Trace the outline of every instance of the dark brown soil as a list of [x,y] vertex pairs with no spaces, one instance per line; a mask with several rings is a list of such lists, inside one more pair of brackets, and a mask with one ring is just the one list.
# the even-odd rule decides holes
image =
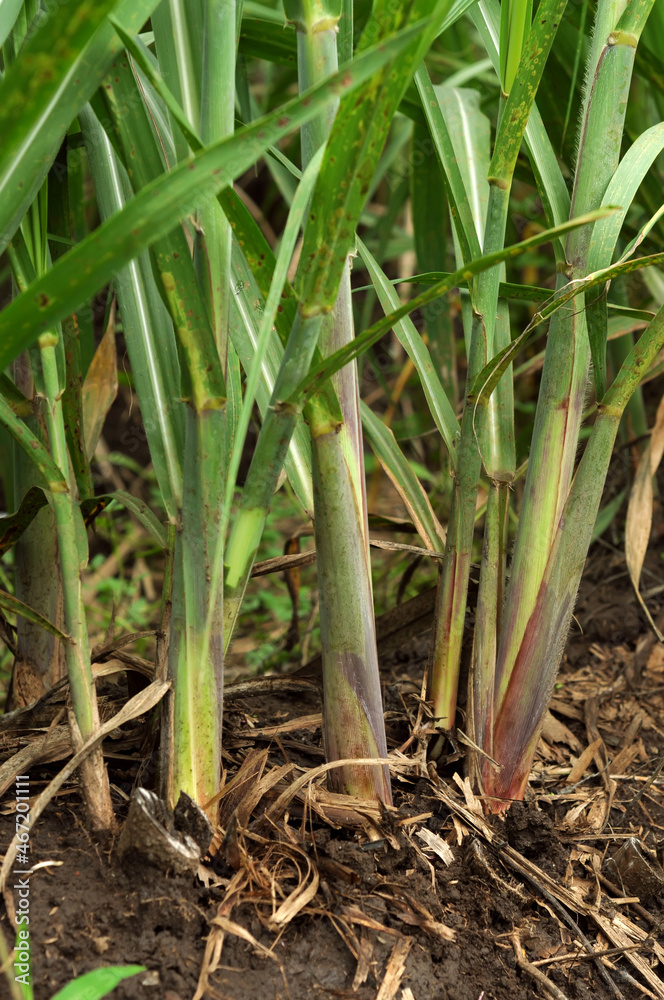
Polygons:
[[[149,970],[115,988],[116,1000],[192,1000],[200,980],[208,1000],[355,998],[361,1000],[521,1000],[550,997],[553,983],[568,1000],[662,996],[626,954],[591,960],[586,946],[601,952],[616,945],[599,924],[624,916],[645,940],[638,954],[656,977],[663,939],[661,899],[643,897],[635,907],[633,891],[613,891],[600,881],[604,860],[631,835],[653,848],[664,834],[664,803],[660,778],[644,789],[664,748],[664,655],[649,640],[623,576],[608,589],[614,554],[598,548],[591,558],[577,616],[584,631],[571,636],[549,727],[538,752],[527,805],[513,805],[504,822],[496,819],[494,844],[459,818],[470,801],[452,775],[464,762],[450,759],[435,770],[394,774],[396,812],[376,822],[381,839],[371,842],[365,830],[328,823],[293,800],[286,821],[265,822],[264,811],[290,779],[265,796],[207,863],[207,877],[167,876],[137,860],[120,866],[112,846],[102,851],[86,833],[75,782],[65,786],[31,833],[31,863],[38,866],[29,883],[35,1000],[47,1000],[75,975],[107,965],[141,963]],[[225,763],[229,781],[250,754],[269,749],[263,772],[288,762],[311,768],[323,763],[319,728],[310,720],[303,729],[288,730],[287,720],[320,711],[312,691],[300,698],[284,694],[228,700]],[[407,714],[415,715],[427,645],[425,636],[383,664],[390,748],[402,746],[411,732]],[[594,757],[577,783],[566,785],[566,776],[597,730],[608,761],[619,760],[620,774],[605,781]],[[120,820],[126,813],[126,800],[141,760],[130,753],[108,760]],[[302,892],[313,887],[298,914],[277,927],[271,919],[289,893]],[[6,845],[15,824],[11,788],[0,817],[0,839]],[[418,834],[437,834],[450,848],[454,859],[446,865]],[[59,769],[58,763],[34,768],[30,776],[33,794]],[[565,907],[555,895],[556,885],[576,894],[578,907]],[[537,966],[550,985],[534,979],[532,963],[559,957],[564,960]],[[7,940],[13,937],[5,912],[0,923]],[[281,735],[260,734],[268,725],[284,727]],[[536,865],[526,875],[513,858]],[[519,941],[529,968],[518,965]],[[202,966],[209,971],[208,984],[200,979]],[[0,996],[8,996],[5,980],[0,980]],[[616,555],[616,574],[625,569]],[[460,804],[452,810],[445,796]]]

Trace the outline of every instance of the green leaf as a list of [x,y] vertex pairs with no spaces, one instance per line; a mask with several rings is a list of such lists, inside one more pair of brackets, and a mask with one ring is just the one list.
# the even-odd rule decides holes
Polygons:
[[442,552],[445,546],[445,533],[434,513],[426,493],[414,471],[412,465],[403,454],[392,432],[365,404],[361,402],[361,412],[363,428],[369,444],[406,505],[418,533],[429,551]]
[[51,492],[64,493],[68,492],[69,488],[60,470],[45,446],[20,417],[18,417],[5,397],[0,393],[0,422],[14,439],[17,444],[24,450],[38,471],[43,477]]
[[[145,251],[127,266],[120,268],[114,275],[134,384],[141,403],[144,429],[165,507],[170,519],[177,519],[182,495],[182,471],[184,452],[184,405],[181,401],[180,367],[173,327],[156,285],[149,255]],[[128,202],[131,190],[128,178],[94,112],[88,106],[78,114],[85,138],[96,197],[102,219],[115,218]],[[138,443],[129,436],[124,443],[126,451],[134,452]],[[70,259],[68,254],[61,263]],[[1,328],[4,313],[0,317]]]
[[17,541],[38,513],[47,503],[47,499],[43,489],[39,487],[31,487],[22,499],[19,509],[13,514],[0,518],[0,555],[10,549]]
[[472,278],[476,275],[509,259],[513,259],[532,247],[542,244],[584,225],[588,225],[606,214],[607,209],[599,209],[564,223],[521,242],[474,260],[394,311],[357,336],[354,342],[338,351],[311,369],[306,379],[301,382],[291,396],[291,402],[298,402],[303,396],[308,397],[316,391],[320,384],[345,365],[359,356],[405,316]]
[[472,211],[454,146],[436,93],[425,66],[421,66],[415,76],[416,83],[426,120],[437,157],[442,168],[450,210],[460,245],[463,260],[468,261],[479,257],[481,253],[481,245],[474,222]]
[[[550,303],[536,314],[523,332],[511,342],[509,346],[496,353],[477,376],[469,393],[469,398],[479,402],[484,402],[489,398],[495,387],[509,365],[531,335],[536,327],[565,304],[579,295],[620,275],[632,273],[647,267],[664,264],[664,252],[646,257],[619,262],[586,277],[565,285],[560,293],[551,297]],[[647,315],[646,319],[653,319]]]
[[445,86],[434,86],[434,90],[449,134],[455,158],[458,165],[479,244],[483,242],[489,196],[489,185],[487,177],[489,171],[491,126],[489,120],[480,109],[480,94],[477,90]]
[[20,616],[33,624],[37,625],[58,638],[67,643],[71,641],[70,637],[59,629],[51,622],[32,608],[19,600],[12,595],[0,590],[0,608],[6,612]]
[[[451,4],[449,0],[413,0],[408,4],[377,3],[358,47],[360,51],[366,48],[369,39],[384,37],[415,20],[420,26],[417,38],[394,60],[385,60],[383,67],[363,92],[361,99],[351,96],[342,100],[333,124],[308,215],[296,284],[302,315],[307,317],[329,312],[334,305],[348,254],[353,247],[356,227],[395,111],[413,74],[427,50]],[[345,68],[349,71],[356,65],[356,60]],[[430,15],[420,20],[425,13]]]
[[212,145],[193,158],[147,186],[120,211],[58,261],[53,268],[13,301],[0,315],[0,368],[4,368],[19,352],[35,340],[44,329],[75,310],[80,304],[93,296],[110,276],[154,241],[172,230],[176,221],[193,212],[255,162],[267,147],[315,116],[336,96],[358,88],[389,59],[402,50],[423,27],[416,22],[389,40],[364,52],[327,81],[282,106],[251,125],[237,131],[233,137]]
[[[664,148],[664,123],[659,123],[640,135],[624,156],[610,182],[603,199],[602,204],[621,206],[619,210],[596,223],[588,253],[587,271],[594,272],[607,267],[611,262],[625,217],[643,180],[657,157]],[[600,295],[593,301],[587,303],[586,308],[596,395],[599,400],[605,393],[606,379],[607,308],[606,296]],[[631,245],[621,259],[637,247]]]
[[297,64],[297,53],[296,32],[292,26],[263,19],[244,16],[242,22],[239,43],[240,52],[249,57],[260,58],[281,65],[294,68]]
[[[456,466],[457,443],[460,431],[459,424],[433,364],[429,351],[410,318],[406,317],[394,324],[394,331],[416,368],[427,400],[428,407],[445,442],[448,451],[451,468]],[[400,301],[394,289],[375,260],[361,240],[358,237],[358,247],[360,255],[367,267],[382,306],[386,313],[393,313],[400,305]]]
[[[183,229],[179,226],[153,244],[152,253],[161,285],[161,292],[172,319],[184,363],[182,397],[191,401],[197,411],[219,407],[225,396],[225,387],[217,347],[205,303]],[[138,84],[126,58],[120,58],[113,63],[103,91],[124,155],[124,162],[135,193],[163,174],[161,149],[146,111]]]
[[112,10],[127,30],[134,31],[140,28],[156,6],[158,0],[76,0],[68,3],[57,3],[52,13],[39,15],[34,24],[43,24],[27,41],[15,63],[8,69],[0,84],[0,133],[3,139],[0,149],[0,251],[5,248],[45,178],[66,131],[79,109],[99,85],[120,42],[105,17]]
[[146,970],[146,966],[136,965],[129,966],[110,966],[87,973],[66,985],[53,996],[51,1000],[101,1000],[111,992],[119,983],[128,978]]
[[0,46],[4,46],[13,28],[19,13],[23,5],[23,0],[0,0]]
[[[122,490],[118,490],[111,493],[100,495],[90,499],[89,505],[103,503],[106,507],[111,501],[116,501],[130,511],[149,533],[165,551],[169,548],[166,529],[146,503],[140,499]],[[85,505],[83,504],[82,509],[85,515]]]
[[[234,213],[234,232],[240,243],[252,272],[251,279],[257,281],[264,298],[264,307],[259,313],[246,298],[251,297],[251,288],[236,289],[235,306],[243,322],[232,330],[234,341],[247,375],[243,420],[247,426],[254,397],[258,400],[261,416],[265,419],[274,387],[283,359],[283,348],[275,329],[283,326],[285,305],[291,304],[290,314],[294,317],[294,299],[287,280],[287,272],[305,211],[315,182],[322,154],[322,150],[307,168],[293,200],[276,260],[267,244],[260,250],[262,235],[255,225],[240,230],[244,213]],[[299,418],[290,443],[285,466],[288,477],[305,511],[313,512],[313,488],[311,478],[311,456],[308,429]],[[229,477],[229,491],[234,487],[235,474]],[[234,456],[234,467],[239,460],[239,454]],[[230,509],[230,496],[227,496],[227,509]]]
[[[537,106],[533,103],[525,133],[525,140],[531,163],[548,221],[549,226],[560,225],[570,217],[570,197],[558,162]],[[470,15],[480,34],[497,74],[499,74],[499,61],[498,44],[500,17],[500,5],[497,0],[484,0],[471,8]],[[554,245],[557,259],[564,261],[564,251],[560,240],[555,240]]]
[[[418,269],[422,271],[445,268],[447,261],[449,234],[448,211],[441,168],[436,157],[425,154],[429,140],[428,131],[425,125],[415,123],[413,130],[413,167],[410,192],[414,243]],[[452,316],[447,301],[442,299],[424,308],[423,312],[430,349],[436,366],[441,375],[441,382],[452,405],[456,409],[458,394],[458,379],[456,359],[457,350]]]

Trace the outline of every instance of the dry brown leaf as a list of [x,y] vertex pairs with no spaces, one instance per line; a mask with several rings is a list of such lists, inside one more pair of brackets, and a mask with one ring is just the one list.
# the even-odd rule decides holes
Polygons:
[[596,754],[603,742],[600,737],[589,744],[574,764],[566,780],[566,784],[572,785],[580,781],[593,760]]
[[393,1000],[399,988],[404,973],[407,958],[413,943],[413,938],[407,937],[396,942],[388,961],[384,977],[377,995],[376,1000]]
[[232,934],[251,944],[259,953],[281,965],[276,955],[257,940],[247,929],[225,917],[221,916],[217,916],[212,919],[211,923],[219,927],[226,933]]
[[[252,729],[250,735],[254,737],[259,735],[264,736],[273,736],[294,731],[300,729],[314,729],[319,728],[322,724],[322,713],[316,713],[310,715],[298,717],[287,721],[278,725],[269,726]],[[246,732],[239,735],[249,735]]]
[[219,814],[219,823],[222,828],[226,827],[231,817],[246,794],[262,776],[268,756],[268,748],[260,751],[253,750],[248,754],[237,773],[231,781],[227,782],[217,795],[207,805],[213,804],[215,800],[220,803]]
[[468,810],[474,815],[483,818],[484,814],[480,800],[475,795],[472,789],[469,777],[462,779],[460,775],[455,772],[453,778],[455,782],[463,793]]
[[307,874],[305,878],[287,898],[272,916],[269,924],[275,928],[285,926],[315,897],[320,881],[318,873],[304,852],[300,852],[307,865]]
[[557,719],[548,711],[546,714],[542,731],[542,736],[550,743],[564,743],[576,752],[581,751],[581,745],[578,739],[564,723]]
[[401,932],[393,928],[390,928],[365,914],[357,905],[350,905],[345,907],[340,907],[339,912],[348,922],[385,934],[402,938]]
[[[30,811],[30,821],[26,833],[30,830],[48,804],[55,796],[67,779],[76,771],[79,766],[107,735],[126,723],[149,711],[159,703],[171,686],[170,681],[155,681],[128,701],[117,714],[97,729],[37,798]],[[0,893],[4,892],[7,879],[13,865],[19,840],[17,833],[7,849],[0,872]]]
[[360,937],[360,945],[357,960],[357,966],[352,986],[354,993],[362,985],[366,982],[370,971],[373,958],[373,947],[371,938],[366,929],[363,928]]
[[[647,932],[638,927],[619,912],[612,920],[598,911],[594,910],[591,915],[595,923],[604,933],[607,939],[613,947],[624,948],[635,942],[645,940]],[[625,951],[625,957],[636,968],[651,988],[655,996],[664,1000],[664,984],[652,969],[646,959],[635,951]]]
[[650,440],[641,458],[631,491],[626,521],[625,542],[625,552],[628,569],[639,601],[660,641],[664,642],[664,637],[656,627],[639,591],[640,577],[649,541],[652,522],[653,500],[653,477],[664,455],[664,396],[660,402]]
[[108,325],[89,366],[82,389],[83,438],[88,459],[93,457],[106,417],[117,394],[118,385],[117,366],[117,356],[115,340],[115,325],[116,303],[114,298],[111,306]]
[[434,852],[443,862],[448,867],[454,860],[454,854],[452,850],[445,840],[435,833],[427,828],[423,828],[416,831],[416,836],[422,840],[430,850]]

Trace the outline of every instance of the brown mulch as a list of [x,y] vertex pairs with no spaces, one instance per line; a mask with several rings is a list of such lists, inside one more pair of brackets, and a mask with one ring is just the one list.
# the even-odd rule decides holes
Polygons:
[[[326,792],[318,699],[311,683],[298,694],[237,692],[227,699],[221,825],[199,877],[167,876],[134,858],[120,866],[112,848],[98,848],[85,831],[76,782],[67,780],[32,832],[30,902],[35,1000],[47,1000],[73,976],[104,965],[142,963],[148,971],[120,985],[112,995],[123,1000],[157,997],[163,1000],[345,997],[365,1000],[497,1000],[664,997],[664,873],[657,858],[664,833],[664,650],[651,638],[628,586],[621,556],[605,546],[593,549],[566,656],[532,774],[527,803],[513,806],[505,820],[487,821],[463,774],[462,746],[435,765],[426,761],[426,736],[418,728],[422,673],[428,645],[424,636],[393,654],[382,664],[396,809],[382,812],[370,803],[348,802]],[[148,721],[135,718],[104,743],[119,817],[123,817],[135,778],[150,786],[155,763],[144,756]],[[36,795],[59,770],[68,751],[65,744],[30,766],[31,794]],[[3,762],[34,741],[34,733],[0,733]],[[9,787],[0,806],[0,836],[6,845],[14,829],[13,788]],[[108,686],[105,718],[127,697],[124,689]],[[657,588],[658,561],[653,558],[645,590]],[[614,860],[620,850],[634,852],[628,865]],[[5,912],[0,923],[8,942],[12,937]],[[10,888],[5,899],[10,908],[17,901]],[[660,597],[649,602],[656,615]]]

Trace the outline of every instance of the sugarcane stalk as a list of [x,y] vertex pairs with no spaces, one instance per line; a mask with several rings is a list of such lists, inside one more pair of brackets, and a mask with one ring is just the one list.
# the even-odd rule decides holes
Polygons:
[[298,310],[285,350],[283,361],[276,380],[267,415],[263,423],[237,513],[232,525],[224,556],[225,620],[225,643],[227,648],[230,641],[233,627],[251,571],[272,499],[296,423],[303,406],[289,400],[309,370],[314,353],[322,320],[320,315],[305,320]]
[[[387,755],[374,621],[363,452],[356,361],[332,376],[332,385],[339,401],[341,421],[325,406],[323,397],[311,402],[304,412],[311,432],[314,511],[321,626],[324,702],[324,737],[328,761]],[[300,0],[285,4],[286,14],[296,24],[298,45],[298,82],[301,93],[337,70],[337,24],[343,8],[337,0]],[[345,263],[334,308],[323,320],[319,340],[321,355],[325,358],[355,339],[350,284],[350,262]],[[346,765],[330,771],[329,782],[334,789],[362,797],[392,802],[388,768]],[[302,154],[304,166],[328,137],[336,108],[332,107],[302,128]]]
[[[208,293],[202,295],[184,231],[179,225],[169,236],[155,242],[152,252],[162,285],[162,293],[173,322],[182,361],[182,397],[186,404],[182,503],[177,517],[173,559],[173,591],[169,653],[169,675],[172,681],[171,703],[166,705],[162,735],[163,765],[161,774],[163,795],[173,806],[183,790],[203,808],[215,797],[220,781],[223,698],[223,588],[212,586],[214,561],[223,527],[222,516],[228,455],[226,445],[226,396],[220,352],[225,352],[228,324],[229,255],[224,253],[224,245],[215,248],[217,269],[228,265],[214,286],[207,271],[203,284]],[[126,60],[118,61],[112,68],[104,94],[122,144],[132,183],[140,190],[162,171],[160,152],[138,97],[136,82]],[[218,219],[212,216],[208,223],[215,237],[223,237],[226,228],[217,226]],[[216,805],[209,806],[211,820],[216,819]],[[206,29],[215,30],[219,25],[207,23]]]
[[[45,505],[18,539],[15,550],[15,596],[60,627],[64,628],[60,571],[54,515],[52,505]],[[65,651],[60,641],[38,625],[19,616],[16,622],[17,654],[13,669],[11,694],[13,707],[19,707],[25,696],[31,701],[42,692],[36,688],[34,678],[40,679],[45,690],[66,675]],[[38,391],[31,363],[31,352],[24,352],[12,365],[12,375],[16,386],[31,403],[30,410],[24,417],[25,423],[43,444],[47,439],[44,394]],[[7,497],[14,509],[18,509],[22,499],[32,486],[41,485],[42,479],[29,453],[14,440],[11,483],[13,497]],[[8,247],[8,255],[17,289],[21,292],[27,287],[34,272],[20,229]],[[56,568],[52,574],[44,574],[42,570],[45,562]]]
[[492,751],[499,768],[484,760],[484,790],[493,798],[491,808],[497,812],[507,808],[512,800],[523,797],[551,691],[564,647],[578,588],[585,563],[619,426],[627,405],[664,344],[664,308],[661,308],[624,362],[613,384],[598,405],[596,418],[581,461],[572,483],[535,601],[513,668],[509,690],[496,706]]
[[[339,420],[331,419],[327,406],[318,407],[316,399],[307,406],[306,415],[312,438],[312,446],[318,581],[321,604],[321,632],[323,672],[325,750],[328,761],[372,757],[386,758],[387,753],[377,655],[369,559],[364,531],[364,511],[359,506],[346,451],[343,447]],[[332,788],[337,791],[391,803],[391,792],[388,767],[348,764],[333,770]]]
[[[9,411],[3,421],[17,443],[30,455],[40,454],[43,460],[35,465],[47,481],[55,524],[59,570],[61,579],[64,625],[69,638],[65,648],[65,658],[70,685],[73,713],[69,721],[75,750],[99,728],[99,716],[91,665],[85,608],[82,595],[81,569],[87,560],[86,531],[69,473],[69,456],[63,412],[57,351],[60,346],[60,332],[54,329],[40,335],[38,352],[32,352],[32,364],[39,389],[44,398],[44,422],[51,456],[26,426],[19,435],[15,415]],[[27,230],[27,244],[15,239],[10,255],[18,285],[30,284],[51,265],[46,238],[47,191],[44,187],[33,206]],[[81,788],[91,829],[101,834],[111,831],[115,824],[108,780],[100,746],[80,767]],[[9,409],[3,399],[3,409]]]
[[[456,470],[442,577],[439,585],[433,646],[429,676],[429,691],[437,727],[447,731],[454,727],[471,551],[475,520],[475,507],[482,457],[477,443],[485,440],[485,424],[491,437],[492,426],[499,425],[503,404],[498,403],[498,411],[484,405],[477,406],[467,397],[475,378],[509,333],[499,324],[496,338],[496,317],[501,270],[496,266],[482,273],[471,288],[473,316],[468,355],[467,392],[462,421],[458,466]],[[504,246],[510,191],[517,156],[544,67],[566,0],[551,0],[541,6],[535,26],[528,37],[522,60],[529,72],[522,72],[506,100],[489,169],[489,196],[483,240],[483,253],[493,253]],[[487,459],[494,481],[507,484],[513,472],[513,439],[509,435]],[[493,668],[490,662],[481,668],[482,677],[490,676]]]
[[[75,750],[95,733],[100,724],[95,687],[92,675],[85,607],[82,592],[81,567],[87,560],[86,529],[70,484],[66,492],[56,490],[51,493],[58,543],[58,552],[63,593],[64,623],[71,640],[66,646],[65,652],[75,723],[72,727],[72,742]],[[54,331],[39,338],[46,399],[46,420],[51,453],[66,482],[68,476],[69,461],[58,374],[56,351],[57,335]],[[91,827],[98,832],[111,831],[115,825],[108,778],[103,759],[103,751],[99,746],[80,766],[81,786]]]
[[[205,17],[200,132],[204,146],[233,134],[235,121],[236,0],[205,0]],[[230,225],[217,201],[213,200],[200,211],[196,246],[200,283],[208,304],[208,311],[224,374],[228,357],[228,332],[231,290],[231,259],[232,233]]]
[[172,733],[165,734],[166,767],[162,767],[165,798],[174,805],[181,791],[186,792],[216,820],[216,806],[209,803],[218,790],[220,777],[223,694],[223,589],[211,594],[212,568],[222,524],[222,507],[226,457],[222,445],[225,434],[225,402],[220,399],[218,407],[199,410],[190,405],[187,409],[186,443],[182,515],[175,541],[169,661],[169,675],[172,680]]
[[[501,810],[505,800],[522,797],[546,703],[557,672],[580,575],[592,532],[615,434],[613,410],[601,404],[591,439],[570,491],[582,417],[590,353],[583,294],[572,298],[567,309],[559,309],[550,325],[522,509],[504,615],[504,626],[498,653],[494,691],[493,755],[499,767],[484,766],[484,790],[494,798],[491,808]],[[650,0],[634,4],[600,3],[589,61],[571,215],[599,206],[619,161],[622,133],[636,44],[652,4]],[[567,263],[558,285],[586,275],[592,227],[569,234],[565,249]],[[569,515],[585,505],[589,512],[582,523]],[[595,453],[603,448],[605,457],[598,464]],[[576,498],[582,484],[588,498]]]
[[[584,403],[590,356],[583,295],[571,300],[568,307],[555,313],[550,326],[522,507],[507,598],[496,680],[497,709],[511,684],[511,673],[527,624],[530,620],[572,478]],[[616,31],[624,4],[600,4],[590,60],[571,216],[598,207],[618,164],[624,118],[635,51],[635,35],[651,5],[651,0],[634,5],[628,31]],[[591,225],[569,234],[566,245],[567,276],[570,280],[585,276]]]

